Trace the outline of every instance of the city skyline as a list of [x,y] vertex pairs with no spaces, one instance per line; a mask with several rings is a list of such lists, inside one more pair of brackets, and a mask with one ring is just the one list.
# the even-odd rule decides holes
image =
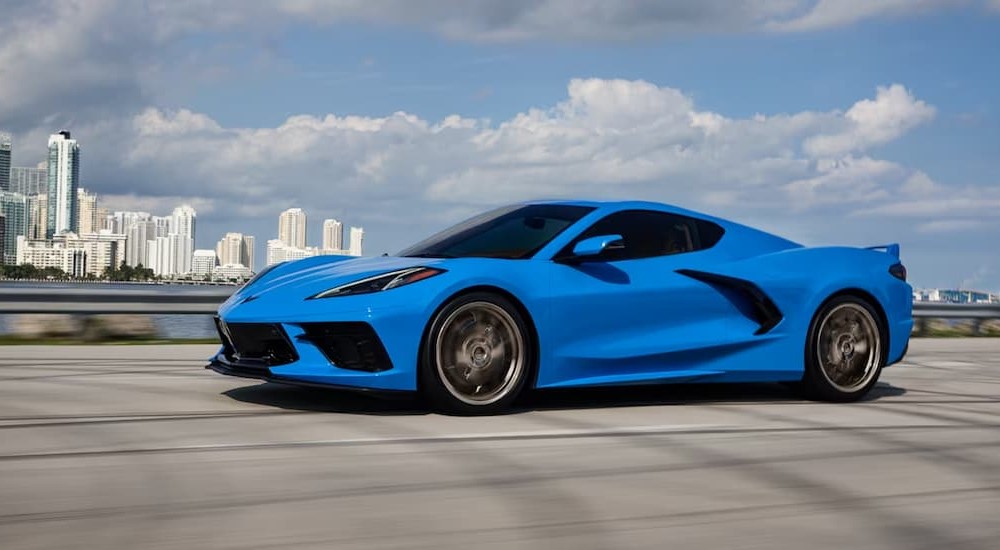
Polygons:
[[[4,156],[5,186],[0,191],[0,251],[4,265],[30,263],[39,267],[59,267],[74,276],[97,276],[120,265],[149,268],[154,275],[165,277],[213,277],[245,279],[257,270],[255,236],[228,231],[213,249],[197,248],[196,211],[189,203],[176,206],[168,216],[158,216],[145,211],[115,210],[111,212],[99,202],[99,195],[81,186],[80,144],[67,129],[48,136],[48,162],[40,162],[35,168],[12,166],[13,140],[9,134],[0,133],[0,151]],[[343,240],[343,224],[335,219],[323,220],[322,248],[307,246],[307,215],[302,208],[293,207],[279,213],[277,241],[268,241],[265,257],[268,266],[278,256],[283,261],[321,254],[362,255],[363,228],[352,226],[346,244]],[[280,252],[272,252],[272,242],[281,242]]]

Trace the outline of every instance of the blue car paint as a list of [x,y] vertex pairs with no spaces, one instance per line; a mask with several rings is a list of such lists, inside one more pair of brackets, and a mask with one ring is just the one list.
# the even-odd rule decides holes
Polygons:
[[[476,287],[503,291],[522,305],[537,335],[538,367],[535,386],[541,388],[669,382],[759,382],[799,380],[803,373],[807,334],[814,314],[830,296],[847,290],[871,296],[882,310],[887,323],[889,363],[897,362],[904,353],[912,326],[912,287],[889,274],[889,267],[898,262],[898,248],[884,251],[842,247],[811,248],[729,221],[670,206],[644,202],[559,202],[596,207],[528,260],[480,258],[435,259],[396,257],[359,258],[320,256],[278,265],[238,291],[220,307],[219,316],[226,322],[281,323],[300,356],[296,362],[270,368],[273,378],[285,381],[384,390],[416,390],[422,338],[435,313],[455,295]],[[615,211],[636,209],[657,210],[712,221],[726,230],[716,246],[702,251],[625,261],[572,264],[553,262],[552,257],[592,224]],[[370,324],[383,342],[394,368],[380,372],[349,370],[332,365],[313,344],[298,340],[303,322],[362,321]],[[683,269],[709,272],[752,282],[772,300],[784,317],[766,334],[755,334],[758,325],[738,296],[677,272]],[[446,272],[416,283],[377,293],[316,299],[308,298],[336,286],[399,269],[421,266],[440,268]]]

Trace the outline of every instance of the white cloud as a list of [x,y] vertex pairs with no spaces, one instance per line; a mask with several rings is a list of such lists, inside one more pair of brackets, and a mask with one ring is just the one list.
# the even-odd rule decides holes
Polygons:
[[805,151],[813,156],[838,156],[852,152],[865,151],[874,146],[885,144],[896,139],[913,128],[933,118],[935,114],[935,108],[916,98],[905,88],[897,83],[887,87],[879,87],[875,100],[866,99],[857,102],[847,111],[841,121],[838,131],[809,138],[804,145]]
[[[468,212],[483,206],[529,198],[575,196],[649,198],[720,211],[747,211],[807,217],[817,213],[900,208],[891,196],[903,194],[913,201],[923,200],[920,190],[941,192],[927,176],[892,162],[850,152],[818,158],[802,152],[819,137],[849,133],[865,144],[890,142],[927,119],[933,110],[900,86],[879,89],[875,100],[862,100],[845,112],[808,112],[740,118],[698,109],[691,97],[679,90],[642,81],[575,79],[568,83],[566,99],[554,105],[528,109],[496,124],[451,115],[435,123],[402,111],[383,117],[297,115],[272,128],[226,128],[206,115],[185,110],[145,109],[124,124],[78,131],[85,143],[100,142],[103,148],[88,150],[87,171],[113,195],[136,193],[204,201],[221,216],[248,217],[295,204],[319,211],[347,210],[392,224],[433,223],[445,212]],[[908,108],[895,108],[893,97],[903,97]],[[840,153],[844,148],[831,148],[825,152]],[[958,196],[972,201],[966,190]]]

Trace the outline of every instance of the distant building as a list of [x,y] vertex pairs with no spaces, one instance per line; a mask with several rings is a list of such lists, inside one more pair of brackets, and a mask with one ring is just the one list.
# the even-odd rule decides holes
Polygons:
[[204,249],[194,250],[192,262],[191,274],[198,277],[211,276],[217,264],[217,260],[216,251]]
[[357,227],[350,227],[350,239],[349,252],[351,256],[362,256],[363,252],[363,239],[364,233],[363,228]]
[[124,258],[125,250],[125,235],[103,232],[84,235],[77,235],[73,233],[63,233],[52,238],[54,243],[62,243],[67,249],[80,249],[85,251],[86,255],[85,260],[84,273],[97,277],[101,276],[108,270],[120,266]]
[[27,239],[45,239],[47,232],[47,202],[48,196],[46,192],[41,194],[27,195],[26,199]]
[[40,269],[52,267],[57,268],[74,277],[83,277],[86,271],[87,259],[87,251],[81,248],[68,247],[65,241],[61,242],[46,240],[40,240],[28,241],[23,235],[17,238],[17,265],[29,264]]
[[20,193],[27,196],[42,194],[48,194],[48,183],[46,162],[43,161],[34,168],[26,167],[11,167],[10,182],[10,191]]
[[287,246],[302,249],[306,248],[306,240],[307,218],[306,213],[300,208],[292,208],[282,212],[279,216],[279,226],[278,239]]
[[112,223],[112,231],[116,227],[121,227],[120,231],[126,235],[126,245],[125,262],[127,266],[135,267],[142,265],[146,268],[148,241],[156,238],[156,226],[149,218],[149,214],[143,213],[136,214],[145,214],[145,219],[131,216],[127,223]]
[[69,131],[62,131],[49,137],[48,146],[48,209],[47,238],[62,232],[78,232],[77,221],[77,196],[79,185],[80,161],[80,147],[76,140],[72,139]]
[[266,265],[270,266],[279,263],[316,256],[321,254],[320,250],[314,247],[299,248],[288,246],[282,241],[277,239],[267,241],[267,260]]
[[57,267],[69,274],[78,277],[89,275],[100,277],[109,269],[120,264],[125,244],[125,236],[106,233],[79,236],[71,232],[64,232],[49,240],[30,240],[22,236],[17,238],[17,264],[30,264],[38,268]]
[[253,272],[255,267],[255,237],[250,235],[243,235],[243,244],[241,249],[240,264],[245,266]]
[[28,216],[27,199],[24,195],[7,191],[0,191],[0,213],[4,218],[4,239],[3,264],[12,265],[16,263],[17,238],[28,234],[27,214]]
[[987,292],[971,290],[943,289],[922,289],[913,291],[913,297],[914,301],[953,303],[962,303],[971,304],[1000,303],[1000,294],[991,294]]
[[223,264],[225,265],[216,266],[212,273],[212,278],[219,280],[244,280],[249,279],[252,275],[251,269],[241,264]]
[[77,189],[77,219],[76,224],[79,234],[86,234],[95,233],[101,229],[98,225],[97,220],[97,196],[88,192],[82,188]]
[[323,230],[322,251],[343,250],[343,224],[339,221],[335,219],[326,219],[323,223]]
[[196,211],[187,204],[174,209],[170,219],[170,229],[167,237],[173,238],[172,263],[174,274],[185,274],[190,273],[194,247],[196,216]]
[[12,137],[8,134],[0,132],[0,191],[10,191],[11,175],[12,163],[11,165],[12,153]]

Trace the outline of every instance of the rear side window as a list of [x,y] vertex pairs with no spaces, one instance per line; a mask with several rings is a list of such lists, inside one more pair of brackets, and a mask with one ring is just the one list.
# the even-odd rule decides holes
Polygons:
[[600,220],[586,230],[565,248],[563,253],[570,253],[577,242],[590,237],[617,234],[623,236],[624,248],[605,251],[601,258],[607,261],[617,261],[678,254],[711,248],[720,240],[724,232],[723,228],[709,221],[663,212],[644,210],[628,210],[614,213]]

